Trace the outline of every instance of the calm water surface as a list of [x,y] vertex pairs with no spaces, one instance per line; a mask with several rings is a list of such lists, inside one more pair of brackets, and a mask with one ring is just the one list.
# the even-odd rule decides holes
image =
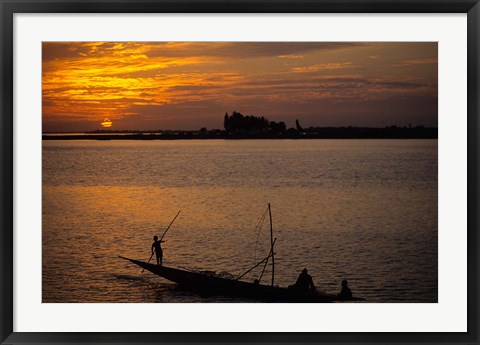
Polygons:
[[[355,295],[367,298],[368,302],[437,302],[437,140],[251,140],[123,141],[43,141],[43,302],[238,302],[225,297],[202,297],[178,289],[171,283],[117,258],[117,254],[148,261],[153,234],[161,234],[180,209],[180,215],[164,239],[164,264],[168,266],[229,272],[238,276],[269,253],[269,231],[267,221],[259,231],[256,226],[268,202],[272,203],[273,223],[276,239],[276,285],[285,286],[293,283],[302,269],[306,266],[319,288],[332,293],[339,292],[341,279],[347,279]],[[255,270],[245,280],[252,280],[260,274]]]

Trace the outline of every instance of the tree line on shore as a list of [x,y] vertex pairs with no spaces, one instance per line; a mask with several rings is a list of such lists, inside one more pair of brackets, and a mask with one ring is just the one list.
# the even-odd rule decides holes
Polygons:
[[177,130],[133,131],[98,130],[82,134],[55,135],[43,134],[43,139],[47,140],[86,139],[107,140],[134,139],[143,140],[166,139],[436,139],[438,135],[438,129],[433,127],[415,126],[406,126],[402,127],[394,125],[381,128],[371,127],[354,127],[350,126],[336,127],[313,127],[303,128],[297,118],[295,122],[295,128],[287,128],[285,122],[270,121],[265,116],[246,115],[233,111],[231,115],[225,112],[223,124],[225,129],[208,129],[204,127],[199,130]]
[[437,128],[426,128],[423,126],[418,126],[412,127],[410,123],[409,126],[401,127],[394,125],[381,128],[344,126],[340,127],[315,127],[303,128],[297,118],[295,122],[295,128],[287,128],[285,122],[280,122],[270,121],[263,116],[259,116],[249,115],[245,116],[234,110],[230,116],[227,112],[224,116],[224,128],[227,136],[234,137],[260,137],[264,136],[268,137],[309,138],[404,138],[414,137],[423,138],[436,138],[438,134]]
[[265,134],[270,133],[283,133],[287,131],[286,123],[282,121],[280,122],[270,121],[266,118],[262,116],[261,117],[252,115],[245,116],[238,112],[233,111],[231,115],[225,112],[224,121],[224,129],[229,133],[239,133],[250,134],[261,133]]

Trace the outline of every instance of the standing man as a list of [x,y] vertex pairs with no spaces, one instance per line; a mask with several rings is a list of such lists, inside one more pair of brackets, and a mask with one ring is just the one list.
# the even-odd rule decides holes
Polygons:
[[152,256],[155,251],[157,261],[157,265],[162,266],[163,252],[161,247],[161,243],[166,242],[162,240],[158,241],[158,236],[155,235],[153,239],[154,241],[151,248],[152,254]]

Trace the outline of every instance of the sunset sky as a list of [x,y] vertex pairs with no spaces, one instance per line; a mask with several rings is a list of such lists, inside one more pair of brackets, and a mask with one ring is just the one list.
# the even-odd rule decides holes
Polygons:
[[171,42],[43,42],[42,100],[43,131],[80,131],[100,129],[105,117],[112,121],[112,130],[137,130],[223,128],[223,115],[235,110],[245,115],[264,116],[271,120],[285,121],[288,127],[294,127],[297,118],[303,127],[316,126],[359,126],[382,127],[389,125],[414,125],[437,126],[437,43],[290,43]]

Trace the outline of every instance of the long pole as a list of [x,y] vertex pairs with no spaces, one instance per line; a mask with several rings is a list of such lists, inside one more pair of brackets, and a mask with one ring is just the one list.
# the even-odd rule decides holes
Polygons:
[[[171,226],[178,216],[180,214],[181,210],[180,209],[174,218],[168,226],[164,232],[160,240],[161,242],[162,240],[170,228]],[[153,253],[154,255],[153,251],[147,263],[149,263],[153,257]],[[146,268],[143,268],[141,273],[143,273],[145,269]]]
[[274,257],[274,248],[273,230],[272,219],[271,206],[269,202],[268,205],[269,215],[270,221],[270,225],[271,243],[272,263],[272,274],[271,285],[273,288],[274,284],[275,264]]
[[[260,282],[262,278],[268,263],[269,258],[272,256],[273,252],[273,247],[271,247],[269,254],[269,255],[266,259],[262,272],[259,278],[259,282]],[[274,243],[275,245],[276,238],[274,239]]]
[[160,239],[160,241],[162,240],[170,228],[171,226],[178,216],[180,214],[181,210],[178,211],[178,212],[167,228]]

